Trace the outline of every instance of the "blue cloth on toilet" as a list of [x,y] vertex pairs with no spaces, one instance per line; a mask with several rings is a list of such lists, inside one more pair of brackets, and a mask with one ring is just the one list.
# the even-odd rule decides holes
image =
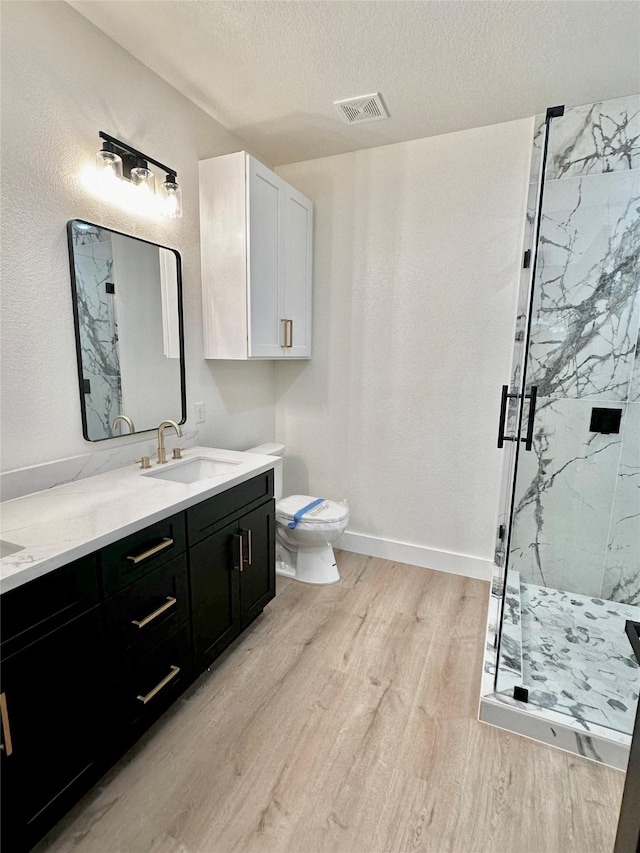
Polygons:
[[293,520],[288,523],[287,527],[290,529],[295,529],[300,521],[303,515],[318,505],[324,502],[326,500],[323,498],[318,498],[307,505],[294,514]]

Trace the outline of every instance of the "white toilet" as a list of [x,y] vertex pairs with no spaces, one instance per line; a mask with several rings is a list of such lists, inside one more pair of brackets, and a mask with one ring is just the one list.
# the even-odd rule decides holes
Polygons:
[[249,452],[278,457],[278,462],[274,470],[274,487],[276,502],[276,573],[312,584],[328,584],[337,582],[340,578],[332,545],[346,529],[349,517],[347,505],[306,495],[282,496],[282,458],[285,448],[283,444],[270,443],[251,448]]

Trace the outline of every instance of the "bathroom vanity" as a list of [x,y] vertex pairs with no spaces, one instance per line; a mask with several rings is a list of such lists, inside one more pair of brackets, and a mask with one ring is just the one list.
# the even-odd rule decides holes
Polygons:
[[[145,474],[133,466],[4,503],[2,537],[23,548],[0,561],[2,686],[0,696],[2,732],[2,815],[4,851],[25,850],[34,844],[262,611],[275,594],[275,528],[272,457],[194,447],[183,462],[170,463]],[[197,461],[206,476],[191,483],[167,478],[182,476]],[[226,473],[212,474],[215,458],[229,467]]]

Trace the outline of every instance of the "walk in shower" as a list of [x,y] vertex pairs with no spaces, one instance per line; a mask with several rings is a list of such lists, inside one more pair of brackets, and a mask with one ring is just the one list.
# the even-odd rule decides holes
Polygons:
[[[582,106],[550,108],[535,131],[526,238],[512,375],[502,391],[498,444],[505,451],[503,516],[499,520],[494,593],[497,601],[494,663],[490,666],[494,699],[502,698],[522,714],[544,710],[552,738],[558,735],[551,723],[564,718],[576,732],[608,734],[622,743],[633,727],[640,686],[640,672],[625,633],[625,620],[640,620],[640,104],[640,95]],[[598,752],[592,741],[578,738],[578,752]]]

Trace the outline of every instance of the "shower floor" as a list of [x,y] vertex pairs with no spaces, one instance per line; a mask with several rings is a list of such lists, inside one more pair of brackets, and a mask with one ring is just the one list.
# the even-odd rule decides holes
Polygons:
[[[640,622],[640,607],[613,602],[519,582],[519,606],[514,605],[518,590],[508,587],[512,606],[505,608],[505,631],[514,643],[521,640],[521,684],[529,689],[529,703],[571,715],[576,719],[598,724],[626,733],[632,733],[640,687],[640,671],[624,630],[626,618]],[[510,669],[513,682],[513,660]],[[519,625],[511,624],[517,618]]]

